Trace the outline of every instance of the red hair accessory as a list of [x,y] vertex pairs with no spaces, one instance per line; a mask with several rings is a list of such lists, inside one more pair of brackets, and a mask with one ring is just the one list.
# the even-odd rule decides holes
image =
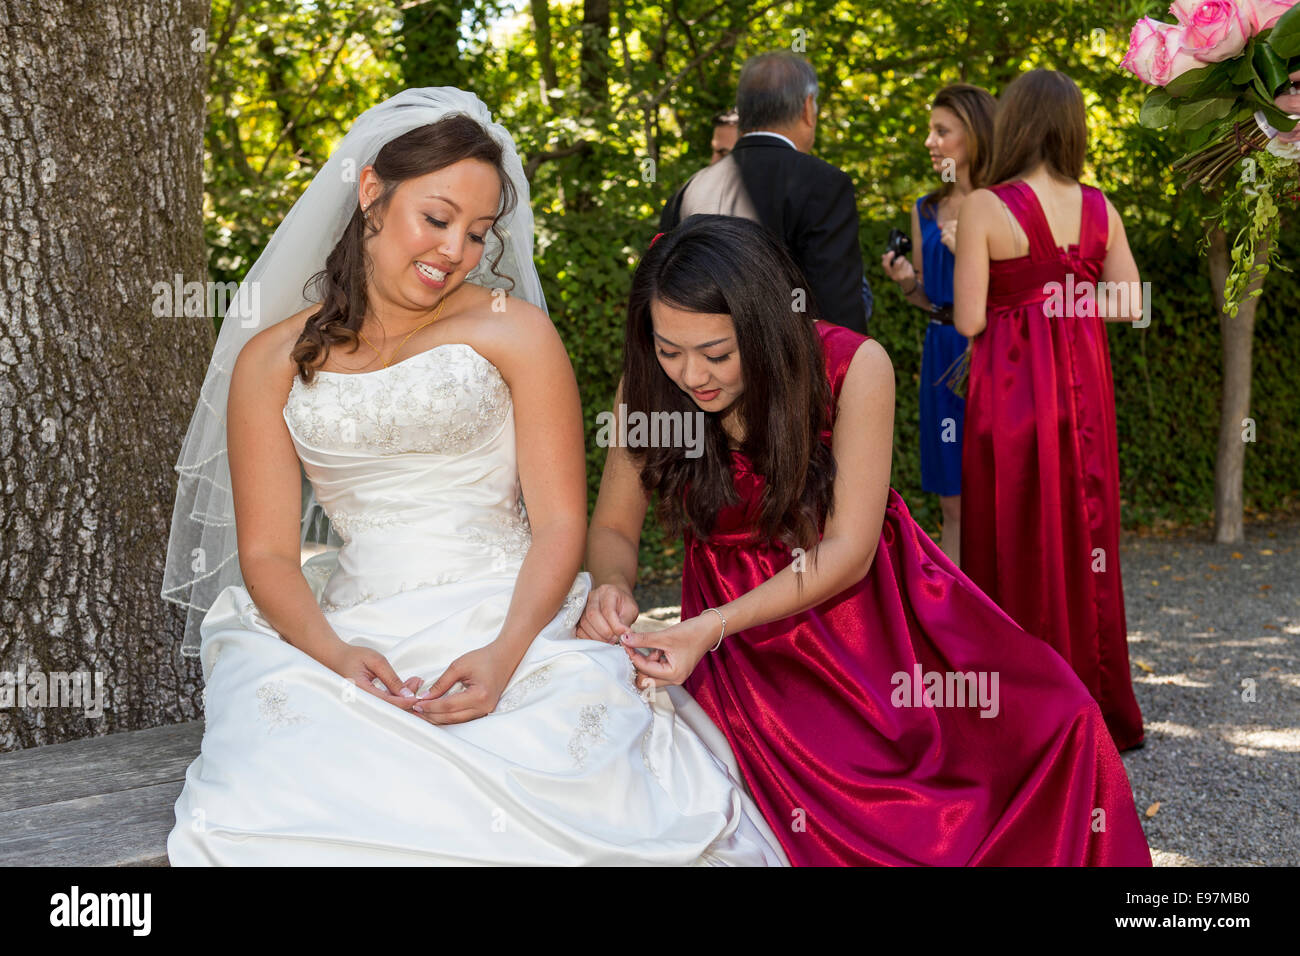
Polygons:
[[666,233],[663,232],[658,232],[650,242],[649,246],[652,247],[658,239]]

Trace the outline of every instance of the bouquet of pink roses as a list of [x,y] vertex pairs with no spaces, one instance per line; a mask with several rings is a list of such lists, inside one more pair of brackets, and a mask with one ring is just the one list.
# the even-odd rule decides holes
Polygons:
[[1178,22],[1169,25],[1146,16],[1132,30],[1129,49],[1122,65],[1147,83],[1161,88],[1150,93],[1140,111],[1140,123],[1151,128],[1170,128],[1189,133],[1192,151],[1174,166],[1189,174],[1188,183],[1198,182],[1208,189],[1250,151],[1266,148],[1275,155],[1292,161],[1300,156],[1294,146],[1270,142],[1279,130],[1291,131],[1297,119],[1277,109],[1273,99],[1280,92],[1286,92],[1290,74],[1300,63],[1300,11],[1295,0],[1176,0],[1169,9]]
[[1300,61],[1300,0],[1175,0],[1170,9],[1178,23],[1170,24],[1143,17],[1134,27],[1123,66],[1156,88],[1143,102],[1139,119],[1144,127],[1173,129],[1189,134],[1191,151],[1174,164],[1174,170],[1187,174],[1188,181],[1209,190],[1252,151],[1263,150],[1258,160],[1246,159],[1240,176],[1224,191],[1216,221],[1223,226],[1245,220],[1233,239],[1224,287],[1224,310],[1235,317],[1243,300],[1261,295],[1263,279],[1272,267],[1290,271],[1278,256],[1276,240],[1280,226],[1278,198],[1285,193],[1284,181],[1295,176],[1300,144],[1275,140],[1279,132],[1294,130],[1298,117],[1281,112],[1274,101],[1279,92],[1296,92],[1287,86]]

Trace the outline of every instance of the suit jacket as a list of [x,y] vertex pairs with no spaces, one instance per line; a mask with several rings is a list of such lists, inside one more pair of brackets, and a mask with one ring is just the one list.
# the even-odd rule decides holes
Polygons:
[[799,151],[775,136],[743,135],[726,158],[694,174],[668,201],[661,216],[659,231],[669,231],[693,213],[713,213],[742,216],[762,223],[781,239],[806,276],[811,296],[824,319],[866,335],[869,293],[865,280],[858,236],[858,216],[852,180],[845,172],[822,160]]

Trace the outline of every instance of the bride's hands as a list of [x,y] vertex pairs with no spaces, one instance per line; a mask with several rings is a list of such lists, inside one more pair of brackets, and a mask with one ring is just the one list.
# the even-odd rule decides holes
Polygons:
[[[621,641],[627,654],[641,677],[637,682],[639,687],[647,687],[646,681],[652,681],[655,686],[680,685],[689,677],[699,662],[715,645],[721,632],[721,623],[717,615],[709,613],[700,615],[659,631],[625,634]],[[647,657],[635,651],[636,647],[651,648],[651,654]]]
[[575,631],[579,637],[617,644],[619,635],[624,634],[639,615],[639,608],[632,594],[621,587],[606,584],[596,588],[589,593],[586,606]]
[[[413,677],[404,682],[400,681],[387,659],[378,651],[341,642],[342,646],[323,664],[369,693],[402,709],[410,710],[416,701],[415,693],[422,682],[419,677]],[[386,692],[378,691],[373,682],[377,679],[385,686]]]
[[[416,699],[413,709],[415,714],[436,725],[459,723],[487,715],[493,712],[516,666],[505,660],[499,651],[488,645],[465,654],[453,661],[447,669],[427,691]],[[458,681],[466,688],[455,693],[448,693]]]

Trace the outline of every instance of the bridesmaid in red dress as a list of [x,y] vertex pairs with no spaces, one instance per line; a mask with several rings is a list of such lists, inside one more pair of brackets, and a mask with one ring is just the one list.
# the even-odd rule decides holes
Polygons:
[[[963,442],[962,570],[1026,631],[1043,638],[1070,664],[1099,705],[1119,750],[1143,743],[1143,720],[1131,684],[1119,547],[1119,472],[1113,386],[1105,321],[1133,321],[1143,313],[1138,272],[1117,212],[1098,189],[1077,183],[1084,163],[1086,136],[1083,99],[1075,83],[1060,72],[1038,70],[1022,75],[1005,90],[995,119],[992,188],[971,192],[959,222],[955,273],[956,329],[973,338]],[[1119,287],[1125,295],[1104,294]]]
[[[889,483],[895,380],[887,353],[868,337],[791,308],[805,285],[797,266],[767,229],[746,219],[697,214],[654,242],[637,269],[629,299],[624,368],[614,407],[625,413],[627,443],[611,446],[589,532],[587,564],[595,585],[579,623],[579,637],[623,642],[643,684],[684,684],[727,737],[747,786],[793,862],[800,865],[1151,865],[1126,773],[1096,705],[1061,656],[1019,627],[963,575],[916,524]],[[686,541],[681,624],[650,634],[627,634],[639,611],[633,595],[640,531],[654,491],[660,518]],[[643,427],[652,412],[681,430]],[[701,429],[683,427],[697,414]]]

